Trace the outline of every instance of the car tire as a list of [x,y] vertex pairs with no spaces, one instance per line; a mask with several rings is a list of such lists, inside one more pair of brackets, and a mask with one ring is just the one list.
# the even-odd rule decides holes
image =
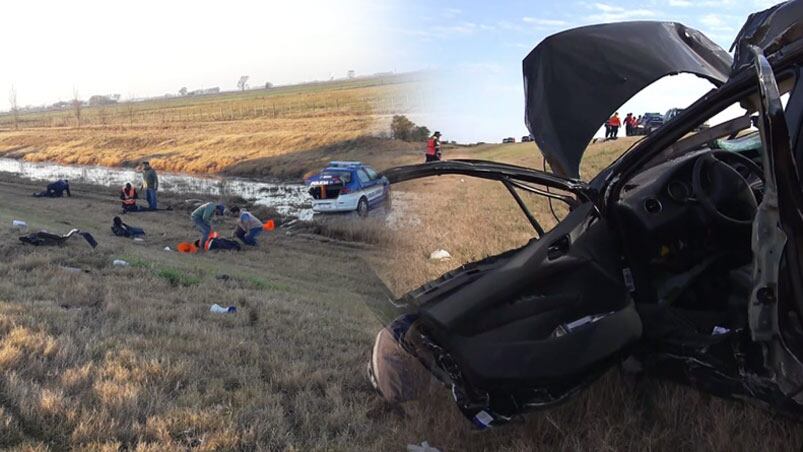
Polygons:
[[359,216],[363,217],[367,216],[369,209],[369,205],[368,201],[366,197],[362,197],[358,202],[357,208],[357,212]]

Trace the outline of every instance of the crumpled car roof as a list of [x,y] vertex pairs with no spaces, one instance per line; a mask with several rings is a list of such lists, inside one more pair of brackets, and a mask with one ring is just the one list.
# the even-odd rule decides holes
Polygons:
[[732,69],[733,74],[751,65],[754,58],[748,46],[757,46],[768,55],[788,43],[803,37],[803,0],[795,0],[779,4],[763,11],[757,12],[750,15],[735,39],[730,51],[735,51]]
[[718,86],[728,79],[733,59],[729,54],[699,31],[673,22],[636,21],[588,26],[569,30],[546,38],[522,61],[525,90],[525,122],[531,134],[555,173],[564,177],[579,178],[579,168],[583,153],[596,132],[616,108],[643,89],[664,76],[682,73],[691,73],[707,79]]

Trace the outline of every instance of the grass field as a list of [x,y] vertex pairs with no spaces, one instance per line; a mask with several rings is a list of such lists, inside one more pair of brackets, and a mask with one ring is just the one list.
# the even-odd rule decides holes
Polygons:
[[111,166],[131,166],[142,160],[150,160],[154,167],[161,170],[201,173],[218,173],[285,178],[299,178],[313,161],[350,150],[361,150],[376,143],[369,138],[387,131],[389,114],[406,112],[415,108],[420,98],[419,91],[422,81],[419,75],[394,76],[312,84],[212,95],[182,97],[82,108],[80,122],[72,110],[25,114],[19,118],[18,129],[14,128],[13,115],[0,115],[0,156],[37,161],[53,161],[72,164],[97,164]]
[[[38,188],[27,181],[0,176],[0,225],[10,225],[12,219],[26,219],[32,228],[62,232],[76,226],[93,232],[101,244],[94,252],[77,237],[61,248],[34,248],[21,245],[7,226],[0,227],[0,444],[0,449],[57,450],[405,450],[405,445],[425,441],[442,450],[799,450],[803,437],[802,426],[739,402],[717,399],[674,384],[624,377],[615,369],[574,400],[553,410],[531,414],[511,426],[480,433],[473,431],[454,406],[448,390],[434,385],[428,398],[396,407],[380,401],[363,376],[373,338],[380,325],[362,302],[380,291],[362,260],[372,263],[395,292],[406,290],[459,265],[528,241],[533,232],[501,185],[456,177],[438,177],[396,187],[406,200],[405,220],[392,231],[381,218],[338,217],[287,235],[284,227],[262,238],[260,249],[189,257],[162,250],[194,236],[183,197],[165,195],[160,201],[177,207],[175,211],[125,216],[124,220],[147,230],[145,244],[111,236],[108,228],[118,205],[109,188],[76,187],[72,199],[32,199],[29,194]],[[539,167],[541,162],[532,144],[445,149],[446,157],[488,158]],[[631,144],[629,140],[593,145],[583,173],[588,176]],[[411,149],[371,156],[379,167],[420,161],[421,153]],[[449,262],[431,262],[427,255],[436,248],[445,248],[455,257]],[[220,315],[207,312],[212,303],[238,306],[237,314]],[[547,207],[529,199],[540,218],[549,225]],[[112,260],[122,258],[133,264],[126,268],[113,267]],[[227,217],[217,230],[228,232],[233,220]],[[77,274],[64,267],[81,268]]]
[[[447,389],[439,388],[425,401],[409,403],[406,407],[407,417],[399,420],[402,428],[414,432],[416,437],[448,450],[709,450],[722,451],[745,450],[799,450],[803,442],[803,425],[774,415],[744,403],[719,399],[673,383],[626,377],[615,368],[577,398],[556,409],[528,415],[519,423],[489,432],[470,434]],[[522,245],[536,234],[507,191],[500,183],[456,176],[441,176],[404,183],[395,188],[413,198],[408,214],[417,218],[417,223],[388,238],[391,260],[378,263],[383,278],[395,293],[400,294],[463,264]],[[542,167],[541,157],[532,143],[448,149],[444,158],[487,159],[538,168]],[[591,144],[581,170],[584,179],[589,179],[635,142],[635,138],[624,138],[616,141]],[[541,198],[530,197],[524,199],[545,229],[556,224],[547,204]],[[447,261],[431,261],[428,254],[442,247],[454,257]]]

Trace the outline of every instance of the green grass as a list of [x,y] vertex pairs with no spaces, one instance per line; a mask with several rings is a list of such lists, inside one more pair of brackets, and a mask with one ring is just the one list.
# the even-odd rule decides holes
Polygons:
[[164,279],[174,286],[179,286],[188,287],[197,285],[201,282],[201,278],[197,276],[188,274],[180,270],[172,268],[163,268],[155,271],[156,276]]

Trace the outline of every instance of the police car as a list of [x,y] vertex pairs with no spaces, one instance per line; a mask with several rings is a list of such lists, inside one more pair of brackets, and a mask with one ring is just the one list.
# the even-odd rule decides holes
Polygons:
[[309,188],[309,193],[312,197],[313,211],[322,213],[327,212],[342,212],[357,211],[360,216],[366,215],[370,209],[386,201],[390,195],[389,181],[384,177],[379,175],[373,168],[357,161],[333,161],[328,164],[325,169],[318,174],[309,178],[305,181]]

